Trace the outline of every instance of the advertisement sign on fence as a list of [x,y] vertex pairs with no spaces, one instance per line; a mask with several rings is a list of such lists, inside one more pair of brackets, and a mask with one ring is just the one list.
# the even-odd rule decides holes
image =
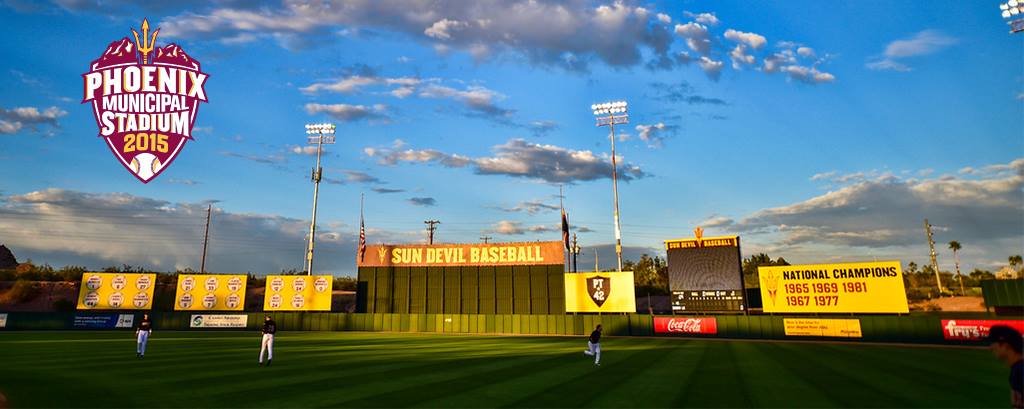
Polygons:
[[988,337],[991,327],[999,325],[1008,326],[1024,333],[1024,320],[942,320],[941,322],[944,338],[948,340],[977,341],[985,340]]
[[77,309],[82,310],[147,310],[152,308],[153,294],[156,281],[156,275],[151,273],[83,273]]
[[0,328],[5,328],[7,324],[8,314],[6,313],[0,313]]
[[576,273],[564,274],[564,280],[566,312],[636,312],[633,272],[600,272],[598,273]]
[[717,322],[716,318],[679,318],[655,317],[654,324],[655,333],[662,334],[682,335],[689,334],[717,334]]
[[840,337],[853,338],[860,338],[863,336],[859,319],[824,319],[802,318],[786,318],[784,321],[784,327],[785,335],[790,336]]
[[247,275],[215,275],[211,274],[193,275],[179,274],[176,290],[174,309],[180,311],[194,311],[215,310],[240,311],[244,310],[244,304],[247,279]]
[[266,277],[266,284],[264,306],[264,311],[331,311],[333,276],[288,276],[277,276],[271,275]]
[[758,267],[759,279],[764,311],[768,313],[908,313],[908,305],[899,261]]
[[196,314],[191,316],[190,323],[190,328],[246,328],[248,316],[243,314],[229,315],[207,314]]
[[101,329],[124,328],[133,328],[134,324],[134,314],[97,314],[95,315],[75,315],[73,319],[73,327],[81,329]]
[[358,267],[387,267],[391,266],[418,267],[488,265],[504,266],[519,265],[543,265],[560,264],[564,262],[564,243],[557,241],[545,242],[468,244],[404,245],[367,245],[365,252],[358,257]]

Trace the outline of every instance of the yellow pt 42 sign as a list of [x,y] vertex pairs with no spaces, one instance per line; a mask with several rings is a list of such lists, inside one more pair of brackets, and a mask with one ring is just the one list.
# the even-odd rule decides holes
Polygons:
[[633,272],[590,272],[586,273],[569,273],[564,275],[566,312],[636,312],[636,308]]
[[908,313],[908,305],[899,261],[871,262],[758,267],[764,312],[777,313]]

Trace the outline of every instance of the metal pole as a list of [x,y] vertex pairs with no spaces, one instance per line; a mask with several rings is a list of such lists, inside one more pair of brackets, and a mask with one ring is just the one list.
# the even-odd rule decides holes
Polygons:
[[615,151],[615,149],[614,115],[609,115],[609,118],[612,159],[613,171],[613,184],[614,206],[614,226],[616,242],[617,266],[617,271],[622,272],[622,258],[621,235],[619,216],[619,209],[617,189],[617,165]]
[[212,204],[207,206],[208,208],[204,237],[203,252],[202,251],[201,266],[200,273],[205,273],[205,261],[207,252],[209,232],[210,222],[211,216]]
[[316,218],[317,214],[318,194],[318,187],[322,174],[322,170],[320,165],[321,161],[321,155],[323,140],[323,133],[321,129],[319,133],[319,140],[317,144],[317,157],[316,168],[314,169],[312,177],[314,182],[314,195],[310,233],[307,257],[307,275],[312,275],[312,266],[314,251]]

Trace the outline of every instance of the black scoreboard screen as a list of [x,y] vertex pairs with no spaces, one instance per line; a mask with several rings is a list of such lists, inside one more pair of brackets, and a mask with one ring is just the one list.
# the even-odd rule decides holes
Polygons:
[[729,236],[666,241],[666,246],[670,288],[672,295],[672,307],[675,312],[735,311],[743,311],[745,306],[740,249],[738,236]]

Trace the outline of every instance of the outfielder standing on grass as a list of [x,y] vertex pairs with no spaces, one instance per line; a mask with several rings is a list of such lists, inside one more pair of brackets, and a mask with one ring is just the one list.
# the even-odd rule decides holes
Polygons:
[[152,325],[148,313],[143,315],[143,317],[139,324],[136,332],[137,338],[137,357],[141,359],[145,354],[147,342],[152,330]]
[[261,351],[259,357],[259,365],[262,365],[265,352],[267,356],[267,366],[270,366],[273,358],[273,349],[274,335],[277,331],[276,324],[269,315],[265,317],[265,321],[262,328],[262,342]]
[[584,350],[584,354],[588,356],[595,356],[594,366],[600,366],[601,349],[600,342],[601,335],[602,331],[602,325],[599,324],[591,334],[588,340],[588,350]]

